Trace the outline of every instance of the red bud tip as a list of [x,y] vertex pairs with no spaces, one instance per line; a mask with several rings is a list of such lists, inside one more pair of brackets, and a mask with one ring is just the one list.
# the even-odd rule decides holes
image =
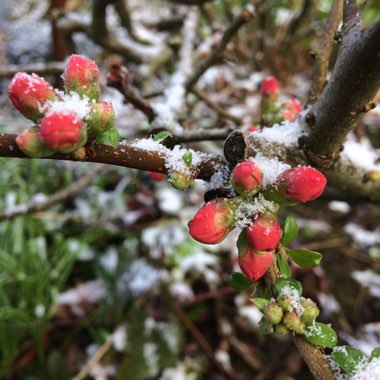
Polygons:
[[283,110],[281,113],[281,117],[285,120],[292,121],[299,115],[302,110],[302,108],[301,104],[298,100],[294,99],[292,99],[285,101],[282,106]]
[[235,190],[238,194],[253,194],[257,192],[260,188],[262,182],[263,174],[260,168],[257,164],[252,161],[245,161],[236,165],[232,172],[232,183]]
[[58,152],[65,153],[70,153],[74,151],[85,144],[87,137],[86,129],[82,121],[73,113],[67,112],[56,112],[49,114],[42,119],[40,125],[40,130],[39,137],[44,141],[45,145]]
[[205,244],[216,244],[222,241],[233,227],[234,220],[233,213],[230,209],[228,203],[225,199],[216,199],[207,203],[200,209],[189,223],[189,234],[196,240]]
[[271,251],[258,254],[254,249],[248,249],[243,256],[239,255],[238,262],[241,269],[244,274],[252,281],[256,281],[260,279],[266,272],[269,268],[273,261],[274,256]]
[[261,84],[261,87],[260,91],[262,95],[269,95],[274,102],[278,97],[280,88],[279,84],[277,80],[274,76],[269,76],[265,78]]
[[165,175],[167,174],[156,172],[149,172],[148,174],[149,178],[153,181],[158,182],[165,180],[167,176]]
[[48,148],[39,137],[39,128],[36,126],[26,130],[22,132],[17,136],[15,140],[18,147],[28,156],[34,158],[46,157],[54,153],[54,151]]
[[247,129],[248,131],[252,133],[255,132],[260,131],[260,127],[256,125],[249,125]]
[[82,97],[85,95],[92,100],[98,100],[100,95],[100,83],[99,79],[100,75],[99,70],[95,62],[80,55],[72,55],[69,60],[64,73],[63,76],[65,84],[65,88],[67,92],[73,91],[77,93]]
[[15,108],[27,118],[37,123],[43,116],[45,111],[44,106],[48,101],[57,100],[60,98],[52,86],[42,78],[35,74],[29,74],[22,72],[18,72],[13,78],[8,89],[8,95]]
[[310,200],[312,200],[320,196],[323,192],[327,183],[326,177],[319,171],[311,167],[298,167],[287,170],[280,175],[277,181],[280,189],[284,196],[290,199],[304,203]]
[[265,215],[260,215],[247,229],[247,236],[249,241],[254,249],[260,251],[271,251],[276,249],[279,243],[281,236],[281,228],[275,219],[269,216]]

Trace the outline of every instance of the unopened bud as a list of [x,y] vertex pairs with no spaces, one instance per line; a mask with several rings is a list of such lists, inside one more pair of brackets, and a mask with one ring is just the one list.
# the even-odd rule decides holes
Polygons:
[[297,333],[298,334],[304,334],[306,329],[306,328],[305,324],[301,321],[300,317],[298,316],[296,312],[288,312],[283,316],[283,320],[282,320],[285,326],[289,329]]
[[175,172],[170,175],[170,179],[169,180],[174,188],[183,191],[193,186],[194,182],[194,178],[189,174],[182,173],[178,172]]
[[245,161],[237,164],[232,172],[232,184],[236,192],[241,195],[253,195],[259,191],[262,183],[263,178],[263,174],[260,168],[257,164],[252,161]]
[[269,334],[274,332],[274,327],[272,323],[264,316],[261,320],[260,319],[259,326],[260,330],[264,333]]
[[304,311],[300,317],[302,321],[303,322],[307,325],[311,324],[317,318],[319,314],[319,310],[316,304],[316,303],[309,299],[306,299],[301,301],[301,305],[304,307]]
[[275,302],[272,302],[267,304],[264,308],[263,312],[270,322],[275,325],[281,322],[283,315],[283,311],[281,307]]
[[277,303],[279,304],[283,311],[285,313],[293,310],[293,303],[292,298],[288,295],[281,295],[281,296],[277,298]]
[[87,115],[85,120],[87,125],[89,137],[94,137],[114,127],[115,121],[115,115],[114,110],[111,103],[103,102],[99,103],[94,103],[90,104],[90,109]]
[[287,335],[289,333],[289,329],[282,323],[278,323],[280,324],[275,325],[275,332],[280,335]]
[[37,158],[46,157],[52,155],[54,151],[46,146],[43,142],[39,136],[39,127],[35,126],[24,131],[19,134],[16,138],[16,143],[20,149],[28,156],[33,158]]
[[247,236],[253,248],[254,249],[260,251],[271,251],[276,249],[280,241],[281,235],[281,228],[274,217],[267,215],[259,215],[257,219],[253,222],[250,225],[247,229]]

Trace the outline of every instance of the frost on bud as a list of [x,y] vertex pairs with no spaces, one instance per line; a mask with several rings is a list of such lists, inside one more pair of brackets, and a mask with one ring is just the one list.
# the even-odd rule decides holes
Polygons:
[[89,112],[86,117],[86,122],[88,130],[89,137],[94,137],[114,127],[115,121],[115,115],[113,107],[111,103],[102,102],[100,103],[94,103],[90,104],[90,108]]
[[289,329],[297,333],[298,334],[304,334],[306,329],[306,328],[305,324],[301,321],[300,317],[298,316],[296,312],[289,312],[284,315],[284,316],[282,321],[285,326]]
[[257,252],[251,247],[247,238],[246,230],[243,230],[240,234],[237,243],[239,257],[238,258],[238,262],[241,269],[244,274],[252,281],[256,281],[260,279],[266,272],[272,263],[274,258],[273,256],[273,252]]
[[288,199],[301,202],[303,203],[316,198],[320,196],[323,192],[327,183],[326,177],[319,171],[311,167],[299,167],[295,168],[292,168],[285,171],[278,177],[277,181],[278,185],[278,189],[282,196]]
[[189,174],[181,173],[179,172],[175,172],[170,175],[170,179],[169,180],[174,188],[183,191],[193,186],[194,182],[194,181],[193,177]]
[[292,121],[299,115],[302,110],[302,108],[301,104],[298,100],[294,99],[290,99],[286,101],[282,104],[283,111],[282,109],[281,115],[282,119],[290,121]]
[[55,151],[62,153],[70,153],[83,146],[87,140],[87,132],[83,123],[75,114],[68,111],[62,111],[60,112],[54,112],[47,115],[41,120],[39,136],[47,146]]
[[317,318],[319,314],[319,310],[316,304],[316,303],[309,299],[304,299],[300,304],[304,307],[304,311],[300,317],[302,322],[303,322],[307,325],[311,324]]
[[149,178],[153,181],[158,182],[162,181],[166,179],[166,174],[157,172],[149,172],[148,174]]
[[277,80],[274,76],[269,76],[265,78],[261,84],[261,86],[260,91],[263,96],[270,98],[273,103],[278,97],[280,88],[279,84]]
[[263,312],[266,317],[271,323],[275,325],[281,322],[283,315],[283,311],[281,307],[275,302],[272,302],[267,304],[264,308]]
[[100,92],[99,70],[95,62],[80,55],[72,55],[69,60],[64,72],[63,77],[65,84],[66,93],[73,91],[79,94],[82,99],[85,95],[91,100],[99,101]]
[[16,138],[16,142],[18,147],[28,156],[33,158],[37,158],[46,157],[51,155],[55,152],[46,146],[43,142],[38,135],[39,133],[39,127],[35,126],[24,131],[19,134]]
[[227,199],[220,198],[206,203],[196,214],[193,219],[189,223],[189,234],[196,240],[205,244],[216,244],[222,241],[234,226],[234,212],[232,203]]
[[235,190],[238,194],[245,195],[253,195],[259,191],[260,189],[263,177],[263,173],[258,165],[252,161],[245,161],[237,164],[232,172],[232,184]]
[[259,215],[257,219],[251,223],[251,224],[247,229],[247,236],[253,248],[254,249],[260,251],[271,251],[276,249],[280,241],[281,235],[281,227],[273,217],[266,215]]
[[18,72],[13,78],[8,88],[8,96],[15,108],[27,118],[37,123],[44,115],[45,111],[45,104],[49,101],[59,100],[59,97],[52,86],[42,78],[35,74],[29,74],[22,72]]

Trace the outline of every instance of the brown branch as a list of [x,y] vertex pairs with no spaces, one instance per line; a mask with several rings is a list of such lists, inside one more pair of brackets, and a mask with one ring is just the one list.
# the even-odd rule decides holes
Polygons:
[[380,21],[370,28],[358,30],[356,27],[348,29],[346,34],[344,34],[342,44],[336,64],[330,80],[319,98],[306,117],[306,122],[310,128],[310,134],[304,142],[303,148],[310,161],[318,166],[327,168],[332,166],[338,159],[342,149],[342,145],[347,135],[357,124],[360,114],[369,110],[371,101],[380,87],[380,57],[379,53],[380,39]]
[[334,35],[343,16],[343,0],[334,0],[328,19],[322,31],[321,30],[313,45],[313,49],[310,54],[313,60],[312,73],[312,81],[308,96],[307,104],[311,104],[315,102],[323,90],[326,83],[330,57],[333,47],[334,39]]
[[168,0],[169,2],[177,4],[193,6],[194,5],[201,5],[207,2],[215,1],[213,0]]
[[20,72],[33,73],[40,75],[47,75],[52,74],[54,75],[63,73],[66,63],[64,62],[49,62],[47,63],[42,63],[19,65],[0,65],[0,77],[7,78],[13,77],[16,73]]
[[232,23],[225,31],[222,38],[220,42],[213,50],[210,54],[208,58],[202,63],[191,77],[186,81],[185,86],[186,90],[190,91],[204,73],[219,60],[224,50],[227,45],[232,39],[236,34],[241,27],[248,22],[253,19],[253,15],[249,10],[244,10]]
[[208,129],[188,130],[184,130],[180,133],[176,133],[173,137],[173,141],[175,144],[184,143],[198,142],[205,141],[210,141],[225,140],[232,131],[232,129],[228,128],[223,128],[221,129]]

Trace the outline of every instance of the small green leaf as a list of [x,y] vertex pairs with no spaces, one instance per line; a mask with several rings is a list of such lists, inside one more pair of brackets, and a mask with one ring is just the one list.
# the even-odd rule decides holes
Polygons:
[[165,130],[158,133],[153,136],[153,140],[157,142],[161,142],[165,140],[168,137],[173,135],[168,131]]
[[111,128],[103,133],[96,136],[96,141],[101,144],[110,146],[114,148],[116,148],[120,140],[120,136],[119,131],[115,128]]
[[375,359],[380,358],[380,347],[378,347],[374,349],[373,350],[371,353],[370,360],[371,360]]
[[291,216],[287,216],[285,220],[283,231],[283,234],[281,239],[281,243],[286,246],[290,244],[297,237],[299,229],[295,218]]
[[335,348],[332,353],[331,356],[336,363],[348,374],[353,374],[358,364],[362,362],[367,359],[363,352],[360,351],[360,350],[350,346],[341,346]]
[[189,151],[187,151],[187,152],[183,154],[182,158],[186,165],[186,166],[190,167],[192,163],[192,153]]
[[316,321],[313,325],[309,326],[305,334],[303,335],[304,339],[313,344],[318,346],[332,348],[336,346],[337,342],[337,336],[335,332],[332,328],[325,324]]
[[266,305],[271,301],[267,300],[269,299],[256,297],[254,298],[250,298],[250,300],[261,312],[264,309],[265,305]]
[[231,287],[238,290],[241,290],[249,288],[253,283],[252,281],[247,278],[244,274],[237,272],[233,272],[230,277],[228,282]]
[[287,250],[287,253],[295,263],[304,268],[310,269],[315,267],[319,265],[322,259],[322,255],[318,252],[307,250]]
[[276,280],[275,285],[275,294],[277,298],[281,293],[283,293],[284,288],[292,288],[296,290],[299,294],[299,296],[301,296],[303,291],[302,285],[299,281],[291,279],[288,279],[281,277]]
[[286,257],[283,254],[279,253],[281,254],[277,255],[277,263],[280,271],[284,278],[290,278],[292,275],[292,271],[287,261]]

